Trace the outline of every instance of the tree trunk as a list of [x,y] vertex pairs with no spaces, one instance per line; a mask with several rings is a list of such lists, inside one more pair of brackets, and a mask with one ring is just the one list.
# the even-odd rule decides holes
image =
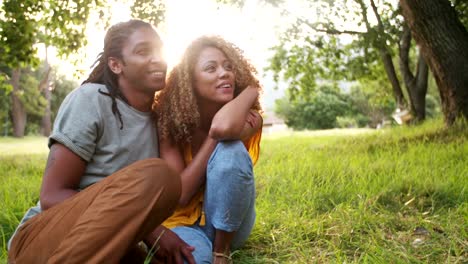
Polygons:
[[432,71],[438,86],[441,99],[446,125],[452,125],[459,116],[468,117],[468,32],[458,19],[455,11],[448,0],[400,0],[403,13],[412,33]]
[[12,70],[11,86],[13,86],[13,90],[11,94],[12,106],[12,112],[13,134],[14,137],[23,137],[25,131],[27,114],[22,102],[18,96],[19,90],[20,90],[19,85],[20,76],[21,72],[19,68]]
[[414,122],[422,122],[425,118],[425,99],[427,92],[428,68],[420,52],[419,55],[415,76],[410,69],[409,57],[409,53],[411,42],[411,34],[408,27],[404,26],[402,35],[399,46],[400,68],[403,79],[408,92],[411,110],[411,111],[415,117]]
[[52,125],[51,118],[51,111],[50,107],[51,103],[51,92],[50,87],[49,80],[51,69],[50,65],[49,65],[46,60],[45,65],[45,72],[44,76],[39,85],[39,90],[43,93],[45,98],[47,102],[46,108],[44,114],[42,118],[41,127],[41,134],[45,136],[49,136],[51,132]]
[[381,56],[387,76],[392,86],[394,98],[395,98],[397,105],[398,109],[402,109],[406,108],[406,101],[403,94],[398,78],[396,74],[395,68],[393,63],[392,58],[389,52],[386,48],[380,48],[380,52]]
[[411,87],[410,91],[409,91],[412,103],[412,107],[416,117],[416,122],[423,121],[425,119],[426,109],[425,110],[426,104],[426,97],[428,85],[428,67],[421,52],[418,57],[418,62],[416,72],[414,87]]
[[47,101],[46,110],[45,108],[44,116],[42,117],[41,128],[41,134],[48,137],[50,135],[52,127],[51,116],[51,111],[50,107],[51,103],[51,93],[49,85],[44,91],[44,95]]
[[[392,86],[393,93],[399,110],[402,110],[406,108],[407,104],[402,91],[395,69],[392,59],[391,55],[387,46],[385,37],[385,28],[383,24],[379,13],[375,4],[374,0],[371,0],[370,3],[373,11],[376,18],[379,32],[379,36],[375,44],[378,48],[382,59],[387,76]],[[362,9],[365,16],[366,27],[369,32],[371,31],[371,27],[368,20],[366,8],[362,0],[358,2],[360,3]]]

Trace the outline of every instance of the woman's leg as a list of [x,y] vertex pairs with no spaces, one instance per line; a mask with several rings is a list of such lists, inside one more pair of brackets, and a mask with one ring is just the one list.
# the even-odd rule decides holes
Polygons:
[[212,243],[207,236],[197,225],[189,226],[181,226],[170,229],[189,245],[195,248],[195,249],[192,253],[193,256],[196,264],[207,264],[211,263],[212,259]]
[[9,254],[9,263],[118,263],[124,254],[172,213],[178,203],[181,189],[179,176],[160,159],[147,159],[133,164],[117,172],[59,204],[30,219],[19,229],[12,242]]
[[204,199],[204,206],[206,217],[206,226],[202,227],[207,235],[213,243],[213,251],[221,253],[225,252],[229,253],[230,248],[236,248],[241,246],[249,236],[253,227],[255,219],[255,187],[252,162],[250,157],[245,147],[241,141],[225,141],[218,144],[208,162],[206,187]]

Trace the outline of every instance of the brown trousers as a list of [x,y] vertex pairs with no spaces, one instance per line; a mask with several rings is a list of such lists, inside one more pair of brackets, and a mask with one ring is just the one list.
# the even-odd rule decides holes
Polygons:
[[28,263],[118,263],[124,258],[128,260],[127,254],[134,249],[138,242],[151,232],[167,218],[171,215],[178,203],[181,190],[180,177],[160,159],[147,159],[135,163],[113,174],[53,207],[28,220],[18,231],[12,242],[8,257],[8,263],[17,264]]

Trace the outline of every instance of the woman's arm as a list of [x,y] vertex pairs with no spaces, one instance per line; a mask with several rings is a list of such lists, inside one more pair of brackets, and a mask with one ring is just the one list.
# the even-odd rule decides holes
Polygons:
[[[225,105],[217,112],[212,121],[209,133],[209,136],[217,140],[236,139],[241,139],[241,136],[246,125],[246,121],[252,107],[259,95],[258,89],[255,87],[249,86],[236,97]],[[258,119],[257,123],[262,123]],[[244,134],[248,134],[245,131]]]
[[70,197],[75,194],[81,178],[84,173],[86,166],[86,162],[82,158],[60,143],[55,143],[51,146],[46,167],[43,178],[40,195],[40,202],[42,210],[46,210]]
[[218,142],[208,136],[205,140],[197,153],[188,166],[186,166],[180,149],[169,140],[160,141],[160,156],[174,169],[180,174],[182,185],[182,190],[179,202],[179,206],[185,206],[197,192],[202,184],[205,182],[205,173],[208,161],[217,143]]

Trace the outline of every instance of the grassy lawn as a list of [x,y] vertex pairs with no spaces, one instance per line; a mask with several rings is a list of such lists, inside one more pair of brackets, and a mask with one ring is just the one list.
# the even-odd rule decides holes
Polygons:
[[[468,263],[468,127],[465,122],[447,131],[439,121],[433,121],[417,127],[395,128],[380,130],[337,130],[310,132],[287,132],[280,134],[264,135],[260,159],[255,168],[257,191],[257,221],[253,233],[244,248],[234,253],[235,263],[457,263]],[[24,140],[0,139],[0,148],[4,151],[0,155],[0,245],[2,249],[0,263],[6,262],[5,242],[24,213],[37,199],[47,151],[45,138],[28,138]]]
[[47,137],[35,137],[29,136],[21,139],[0,137],[0,148],[1,150],[0,157],[9,156],[38,154],[47,155],[48,151],[47,142]]

